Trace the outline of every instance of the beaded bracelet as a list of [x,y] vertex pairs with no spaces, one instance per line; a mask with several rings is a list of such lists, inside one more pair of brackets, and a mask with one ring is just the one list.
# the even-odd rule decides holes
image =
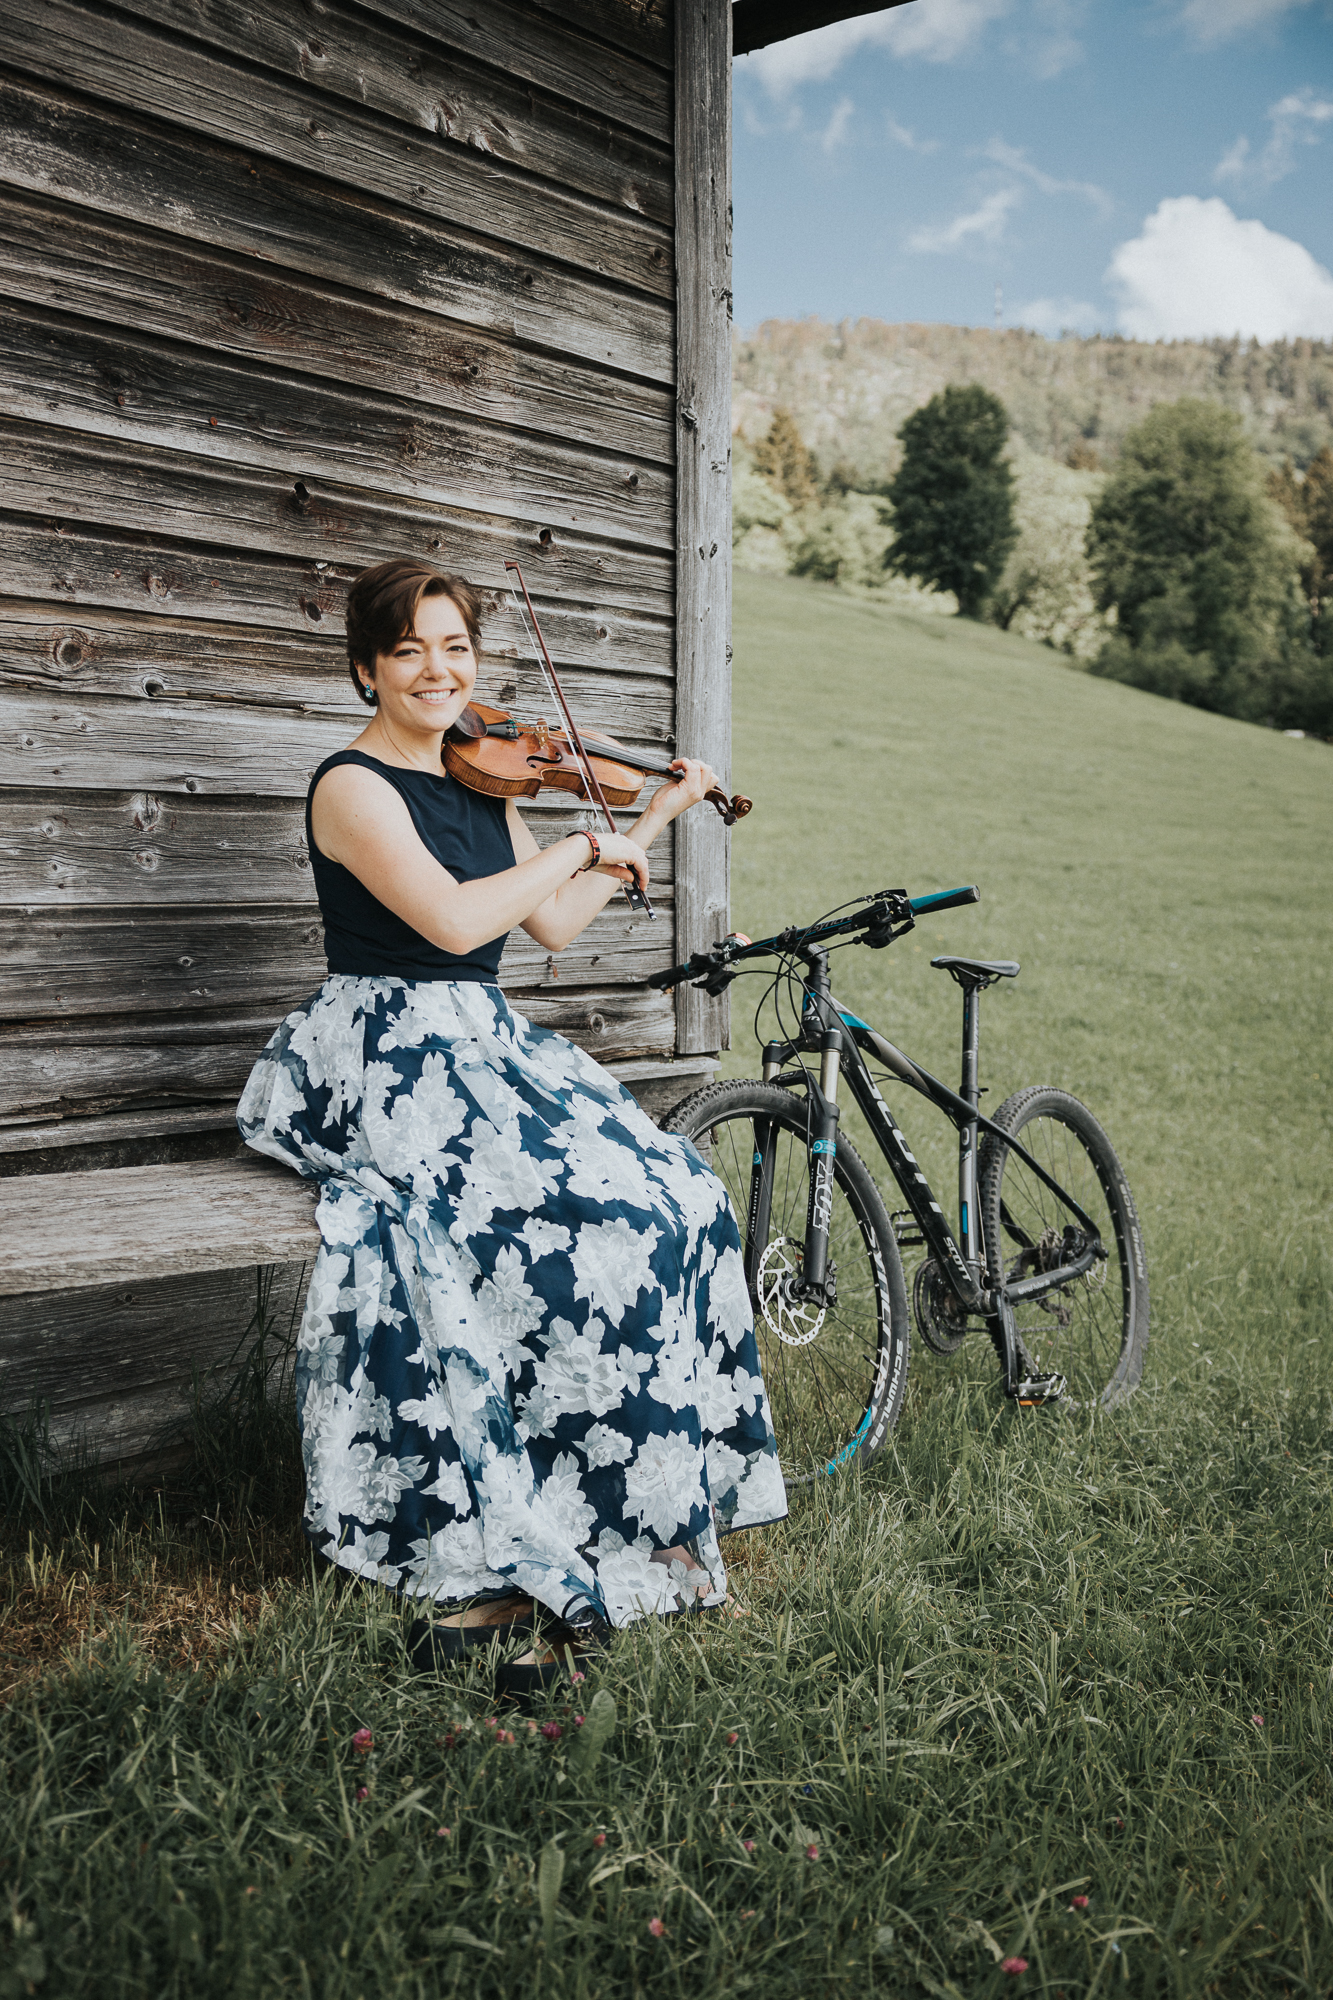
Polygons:
[[601,851],[598,839],[591,831],[585,828],[579,828],[581,835],[588,840],[591,851],[590,859],[579,872],[587,872],[599,865],[601,858]]

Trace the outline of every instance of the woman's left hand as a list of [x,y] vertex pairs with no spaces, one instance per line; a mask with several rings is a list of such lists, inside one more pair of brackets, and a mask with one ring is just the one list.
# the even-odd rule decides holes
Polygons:
[[654,795],[651,809],[663,824],[668,823],[704,799],[708,791],[719,786],[719,780],[707,764],[694,759],[680,758],[672,761],[671,770],[679,775],[675,780],[663,784]]

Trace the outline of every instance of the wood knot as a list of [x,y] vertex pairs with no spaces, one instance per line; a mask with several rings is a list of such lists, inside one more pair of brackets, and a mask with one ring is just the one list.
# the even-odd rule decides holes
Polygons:
[[160,800],[152,795],[144,793],[132,795],[130,802],[131,821],[136,829],[142,831],[150,831],[157,826],[162,816],[163,808]]
[[67,671],[78,667],[94,655],[95,649],[91,636],[82,631],[75,629],[59,632],[53,635],[50,649],[53,662],[58,667]]
[[135,852],[132,858],[136,866],[148,873],[156,872],[160,865],[160,857],[154,850],[146,849]]
[[606,1023],[605,1016],[599,1012],[590,1012],[587,1017],[587,1029],[594,1034],[601,1035],[606,1031]]
[[543,548],[550,548],[554,541],[553,531],[548,527],[544,527],[538,533],[538,543]]

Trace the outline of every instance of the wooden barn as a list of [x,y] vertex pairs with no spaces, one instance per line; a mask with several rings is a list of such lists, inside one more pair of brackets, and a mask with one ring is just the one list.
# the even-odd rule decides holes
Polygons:
[[[505,558],[520,558],[577,715],[633,743],[729,761],[730,99],[733,11],[727,0],[60,0],[6,0],[0,35],[0,237],[5,519],[0,587],[0,1147],[9,1245],[0,1272],[0,1407],[47,1399],[57,1434],[83,1431],[103,1454],[133,1460],[184,1405],[190,1371],[231,1348],[252,1309],[256,1265],[277,1265],[277,1300],[292,1302],[315,1245],[310,1188],[238,1149],[233,1105],[275,1022],[325,974],[301,809],[311,771],[363,725],[346,676],[341,607],[351,577],[388,554],[419,553],[478,582],[493,598],[478,696],[531,713],[546,703],[503,592]],[[619,900],[557,961],[518,937],[501,974],[519,1009],[580,1041],[657,1111],[705,1080],[726,1037],[726,1007],[691,989],[661,997],[646,977],[727,930],[727,833],[699,809],[656,863],[654,925]],[[750,48],[872,7],[738,0],[734,46]],[[559,806],[530,809],[539,840],[568,824]]]

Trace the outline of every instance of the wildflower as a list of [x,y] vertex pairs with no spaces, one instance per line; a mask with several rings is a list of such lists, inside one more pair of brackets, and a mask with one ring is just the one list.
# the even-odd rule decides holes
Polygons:
[[436,1829],[436,1838],[447,1839],[451,1837],[452,1829],[447,1826],[441,1826]]
[[745,1839],[742,1843],[744,1851],[748,1854],[753,1854],[756,1850],[757,1843],[752,1839]]
[[486,1718],[485,1727],[493,1730],[499,1727],[498,1717],[493,1716]]
[[1028,1961],[1022,1957],[1012,1956],[1001,1961],[1000,1969],[1005,1973],[1014,1976],[1022,1975],[1028,1968]]
[[813,1786],[807,1783],[807,1784],[803,1786],[803,1796],[813,1796]]
[[352,1746],[359,1755],[366,1755],[371,1751],[374,1745],[373,1735],[370,1729],[366,1727],[362,1727],[355,1732],[352,1738]]
[[748,1909],[740,1912],[740,1921],[745,1922],[753,1918],[756,1914],[755,1909]]
[[586,1718],[581,1713],[572,1717],[573,1726],[580,1728],[584,1726]]
[[585,1683],[586,1677],[581,1671],[576,1670],[571,1675],[571,1684],[578,1685]]
[[257,1885],[248,1885],[244,1892],[247,1897],[258,1895],[260,1892]]
[[1072,1896],[1070,1910],[1084,1911],[1088,1910],[1090,1899],[1086,1894]]
[[593,1846],[600,1849],[606,1845],[607,1837],[604,1832],[600,1832],[593,1836]]
[[530,1735],[537,1733],[538,1725],[534,1719],[529,1718],[526,1725],[527,1731]]
[[728,1747],[734,1747],[739,1740],[739,1733],[735,1731],[730,1731],[726,1738],[726,1743]]
[[1251,1724],[1257,1728],[1263,1729],[1265,1720],[1263,1715],[1259,1713],[1253,1713],[1250,1718]]
[[661,1938],[665,1933],[666,1926],[660,1917],[655,1917],[649,1920],[647,1928],[650,1934],[655,1938]]
[[355,1797],[358,1802],[364,1801],[369,1795],[367,1787],[363,1785],[356,1788]]
[[497,1729],[496,1738],[497,1743],[507,1745],[513,1745],[516,1739],[513,1731],[502,1729]]
[[805,1849],[805,1856],[810,1862],[818,1861],[820,1857],[820,1851],[817,1843],[809,1843]]
[[563,1730],[559,1722],[549,1721],[541,1725],[540,1733],[543,1738],[552,1741],[559,1739],[563,1734]]

